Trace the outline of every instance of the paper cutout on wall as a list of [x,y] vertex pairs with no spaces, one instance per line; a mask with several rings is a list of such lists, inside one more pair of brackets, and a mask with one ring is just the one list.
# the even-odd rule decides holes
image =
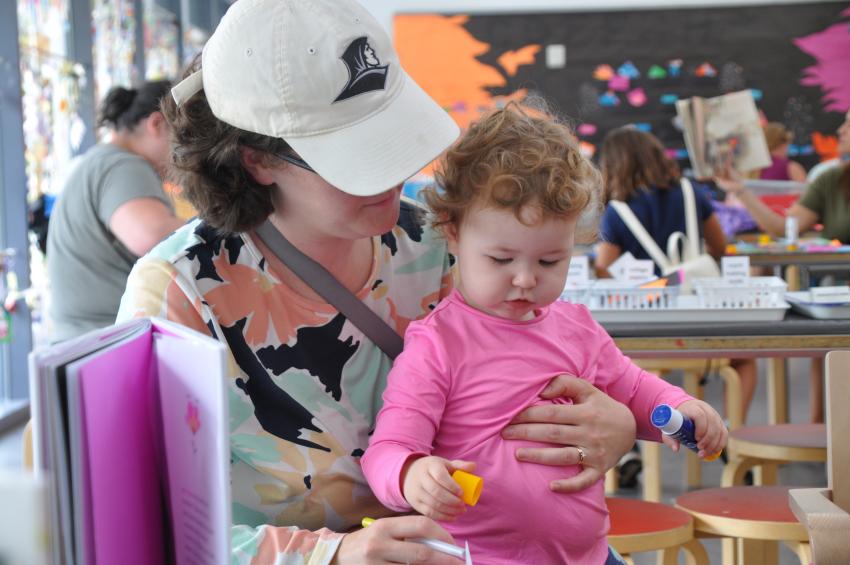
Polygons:
[[695,76],[699,77],[708,78],[712,78],[717,75],[717,71],[715,67],[708,62],[704,62],[696,68],[694,72]]
[[647,101],[647,97],[645,92],[643,88],[640,87],[635,89],[628,93],[627,98],[630,105],[634,107],[640,107],[645,105]]
[[637,68],[631,61],[627,61],[617,69],[617,75],[625,77],[632,79],[640,78],[641,74]]
[[614,76],[614,72],[612,67],[608,64],[599,65],[594,71],[593,76],[594,79],[602,81],[608,81]]
[[537,53],[541,50],[541,46],[536,44],[531,44],[514,51],[507,51],[496,59],[509,76],[515,76],[518,66],[534,64]]
[[615,107],[620,105],[620,100],[618,96],[612,91],[608,91],[599,97],[599,104],[604,107]]
[[577,128],[577,134],[584,136],[591,136],[595,134],[598,129],[595,124],[585,123],[581,123]]
[[594,155],[597,149],[595,145],[591,143],[582,140],[579,144],[580,151],[582,155],[588,158],[592,158]]
[[791,144],[793,145],[789,145],[788,154],[790,156],[805,156],[814,154],[815,150],[813,146],[809,144],[801,145],[795,145]]
[[650,133],[652,131],[652,127],[651,124],[644,122],[640,122],[642,123],[637,123],[633,124],[634,128],[644,132]]
[[832,159],[838,157],[838,144],[837,137],[833,135],[825,135],[815,131],[812,135],[812,141],[815,151],[819,156],[821,161]]
[[648,79],[662,79],[667,77],[667,71],[662,67],[654,63],[650,68],[647,73]]
[[619,75],[616,75],[608,81],[608,86],[609,90],[622,92],[628,90],[630,83],[630,79],[627,77]]
[[675,94],[671,93],[661,94],[660,100],[661,104],[666,105],[671,105],[675,104],[679,97]]
[[[798,48],[816,59],[816,64],[806,68],[803,77],[800,81],[800,85],[820,87],[824,95],[826,111],[844,112],[850,109],[850,64],[850,25],[845,21],[831,25],[820,32],[792,40]],[[841,12],[842,17],[850,16],[850,7]]]
[[683,59],[673,59],[668,62],[668,72],[670,77],[678,77],[681,72],[681,68],[683,64]]
[[754,100],[757,101],[761,100],[763,97],[763,92],[761,89],[757,89],[753,88],[754,89],[750,89]]

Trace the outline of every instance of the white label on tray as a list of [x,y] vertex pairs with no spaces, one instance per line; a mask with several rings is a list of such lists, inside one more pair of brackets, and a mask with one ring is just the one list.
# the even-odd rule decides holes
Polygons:
[[608,271],[612,278],[616,280],[625,280],[625,273],[627,265],[634,261],[635,259],[631,253],[627,251],[619,257],[608,267]]
[[651,260],[634,260],[626,266],[624,278],[623,281],[631,283],[641,283],[655,278],[654,267],[654,262]]
[[814,303],[825,303],[830,304],[850,302],[850,287],[845,285],[843,286],[814,287],[810,289],[812,301]]
[[744,283],[749,279],[750,259],[748,256],[723,256],[721,260],[722,277],[729,283]]
[[585,255],[579,255],[571,258],[569,266],[566,288],[575,288],[581,286],[586,286],[590,279],[589,272],[589,258]]

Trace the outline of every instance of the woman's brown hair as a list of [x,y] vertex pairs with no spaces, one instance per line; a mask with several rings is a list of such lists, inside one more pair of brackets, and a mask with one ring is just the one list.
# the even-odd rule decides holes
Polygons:
[[[183,194],[205,222],[224,233],[232,233],[248,231],[260,225],[274,210],[274,187],[259,184],[242,165],[240,147],[254,148],[267,157],[269,165],[279,162],[273,154],[292,154],[292,150],[284,140],[242,130],[220,120],[214,116],[202,90],[178,106],[169,94],[162,101],[162,112],[171,129],[172,141],[172,153],[169,177],[182,188]],[[201,67],[199,55],[184,73],[184,78]]]
[[659,188],[669,188],[676,183],[680,175],[678,167],[665,153],[663,145],[655,136],[632,127],[623,127],[611,131],[605,136],[600,149],[600,162],[605,188],[606,200],[628,201],[639,189],[646,189],[652,186]]
[[433,214],[435,228],[458,227],[471,207],[478,205],[512,210],[519,220],[523,222],[522,211],[528,206],[539,208],[542,215],[540,219],[578,215],[592,203],[599,204],[598,194],[600,177],[592,163],[581,154],[577,141],[569,128],[554,117],[542,100],[534,99],[523,106],[513,102],[502,109],[493,110],[476,121],[446,153],[439,163],[435,175],[438,187],[426,188],[421,194]]

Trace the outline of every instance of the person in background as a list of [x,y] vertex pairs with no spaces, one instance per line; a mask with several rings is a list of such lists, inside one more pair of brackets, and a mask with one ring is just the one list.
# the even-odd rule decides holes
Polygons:
[[[796,218],[798,232],[803,233],[814,228],[817,223],[823,226],[821,234],[824,238],[838,240],[845,244],[850,242],[850,162],[845,162],[826,171],[808,186],[800,200],[791,206],[784,217],[772,210],[745,186],[740,173],[728,167],[716,179],[718,186],[735,196],[747,208],[762,230],[776,237],[784,237],[786,217]],[[810,420],[814,422],[823,422],[823,359],[813,359],[811,373]],[[842,154],[850,154],[850,110],[838,131],[838,151]]]
[[[374,433],[361,463],[373,491],[387,507],[400,512],[416,511],[437,520],[459,540],[467,540],[476,560],[488,563],[576,563],[616,565],[625,563],[607,544],[608,517],[602,480],[577,493],[552,496],[563,470],[520,462],[515,457],[516,442],[501,438],[500,430],[540,394],[555,373],[578,374],[632,410],[641,438],[659,441],[663,437],[650,421],[650,413],[660,404],[676,405],[694,421],[703,455],[721,451],[728,432],[714,408],[630,362],[585,307],[558,300],[565,285],[579,218],[598,201],[599,173],[581,153],[571,131],[538,105],[525,107],[512,103],[479,118],[447,153],[437,171],[438,188],[424,189],[434,226],[446,240],[458,266],[457,288],[421,321],[412,322],[406,331],[404,350],[392,367]],[[477,506],[466,509],[451,475],[457,469],[482,475],[485,487]],[[583,447],[575,447],[570,474],[588,473],[582,466]],[[522,442],[526,448],[537,449],[544,445]],[[553,407],[560,399],[541,402]]]
[[[812,183],[823,173],[835,167],[845,163],[850,162],[850,147],[846,146],[849,144],[842,144],[840,140],[840,130],[839,132],[839,139],[837,148],[838,156],[834,158],[823,161],[814,166],[808,171],[807,182]],[[850,120],[850,109],[845,115],[845,122]]]
[[[359,460],[367,446],[393,359],[282,262],[255,232],[260,226],[278,231],[296,248],[319,264],[401,336],[410,321],[426,316],[452,289],[452,273],[446,243],[421,223],[417,206],[400,200],[401,184],[442,153],[458,137],[458,126],[403,70],[385,30],[364,7],[352,0],[237,0],[228,10],[185,77],[162,106],[173,135],[172,175],[200,215],[139,260],[130,276],[118,319],[158,315],[217,338],[229,348],[232,372],[229,382],[233,562],[263,564],[426,563],[444,565],[461,562],[409,539],[427,537],[452,542],[451,536],[433,520],[422,516],[396,516],[377,501],[363,475]],[[634,442],[635,421],[628,409],[579,378],[554,375],[544,397],[569,396],[574,403],[524,409],[502,432],[514,438],[548,442],[549,448],[515,451],[520,460],[552,466],[564,476],[558,489],[573,492],[599,479]],[[586,475],[571,478],[575,444],[584,448]],[[381,519],[369,528],[356,529],[365,515]]]
[[[666,249],[668,239],[673,232],[685,232],[685,211],[678,166],[665,155],[662,143],[651,134],[628,126],[608,132],[600,148],[600,162],[605,188],[605,201],[618,200],[626,203],[662,250]],[[597,245],[596,267],[598,276],[608,276],[608,267],[627,250],[637,259],[650,259],[649,255],[628,228],[613,207],[607,206],[600,222],[600,241]],[[709,254],[717,260],[725,253],[726,239],[711,203],[711,196],[705,188],[693,181],[699,229]],[[742,415],[745,422],[757,383],[757,367],[754,359],[731,359],[731,364],[740,375],[742,390]]]
[[102,102],[98,124],[112,129],[110,139],[91,148],[74,163],[52,211],[47,241],[47,262],[50,291],[51,342],[63,341],[111,324],[115,319],[128,276],[136,260],[183,223],[174,214],[171,202],[162,189],[163,177],[170,150],[168,126],[160,110],[160,100],[171,89],[169,81],[154,81],[131,89],[116,87],[110,90]]
[[776,122],[769,122],[763,128],[764,133],[771,159],[771,165],[760,170],[758,178],[766,180],[789,180],[797,182],[806,182],[806,170],[801,164],[788,158],[788,152],[793,135],[783,124]]

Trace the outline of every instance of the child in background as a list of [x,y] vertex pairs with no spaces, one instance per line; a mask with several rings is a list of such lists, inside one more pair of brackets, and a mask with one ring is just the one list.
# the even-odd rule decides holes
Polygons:
[[[458,262],[458,286],[424,320],[410,324],[405,336],[405,348],[392,367],[373,437],[361,462],[366,479],[383,505],[400,512],[415,510],[439,521],[458,541],[468,540],[477,564],[531,563],[588,564],[621,563],[605,542],[609,525],[602,480],[582,491],[553,497],[546,488],[564,476],[565,468],[522,463],[513,455],[518,444],[501,436],[501,431],[524,406],[560,402],[539,398],[551,377],[564,373],[580,376],[632,409],[640,438],[659,441],[660,435],[650,422],[650,413],[657,404],[670,403],[695,421],[702,456],[722,449],[727,433],[719,415],[708,405],[636,366],[622,353],[585,307],[556,300],[564,288],[579,216],[596,200],[600,175],[582,155],[569,129],[538,109],[531,113],[512,103],[474,123],[443,159],[437,178],[443,190],[429,189],[425,194],[436,226],[445,237]],[[450,474],[458,468],[484,477],[484,491],[476,507],[466,510]],[[567,477],[581,473],[584,454],[581,446],[563,448]],[[542,445],[525,442],[529,450]]]

